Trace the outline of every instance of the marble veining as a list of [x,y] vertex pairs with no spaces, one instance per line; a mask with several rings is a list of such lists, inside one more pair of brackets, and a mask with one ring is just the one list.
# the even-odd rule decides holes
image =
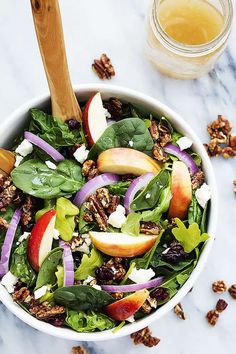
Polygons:
[[[117,73],[111,83],[140,90],[162,101],[181,114],[184,118],[195,130],[203,142],[207,141],[206,125],[219,114],[223,114],[233,122],[236,130],[236,32],[235,25],[228,47],[210,74],[197,80],[183,81],[167,78],[158,73],[147,60],[144,53],[145,35],[145,19],[150,1],[138,0],[98,0],[60,0],[61,5],[70,70],[73,83],[100,82],[90,68],[94,58],[105,52],[111,57]],[[151,326],[154,334],[162,339],[159,346],[152,349],[133,345],[128,337],[107,342],[91,343],[84,344],[90,354],[149,353],[188,354],[208,354],[209,352],[217,354],[235,354],[236,301],[231,300],[228,294],[221,296],[229,302],[228,309],[224,312],[215,328],[210,328],[204,318],[207,311],[215,306],[218,296],[212,293],[210,288],[212,281],[223,278],[229,284],[236,282],[235,265],[236,230],[235,197],[233,191],[232,180],[236,178],[236,159],[228,161],[213,159],[213,163],[219,190],[219,215],[217,229],[217,238],[205,270],[196,283],[193,290],[182,302],[187,316],[186,321],[181,321],[172,312]],[[35,38],[29,0],[0,0],[0,119],[4,121],[9,113],[28,100],[48,90]],[[0,303],[0,354],[54,354],[69,354],[71,347],[77,343],[55,338],[36,331],[13,316],[4,306]]]

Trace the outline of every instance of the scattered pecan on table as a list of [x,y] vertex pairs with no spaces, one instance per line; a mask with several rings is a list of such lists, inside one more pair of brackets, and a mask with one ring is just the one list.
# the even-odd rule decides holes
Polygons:
[[236,300],[236,284],[235,284],[231,285],[231,286],[228,290],[230,295],[231,295],[232,298]]
[[183,320],[185,320],[186,319],[184,311],[182,306],[181,303],[178,303],[174,308],[174,312],[177,316],[178,317]]
[[83,347],[79,346],[75,347],[72,347],[71,352],[71,354],[88,354],[87,350]]
[[103,80],[106,79],[111,79],[113,75],[114,77],[115,75],[115,71],[110,59],[108,57],[104,52],[99,59],[95,59],[92,65],[92,67],[93,71],[97,74],[99,78]]
[[231,134],[232,126],[231,122],[221,115],[219,115],[217,119],[208,125],[208,132],[210,136],[210,142],[204,145],[210,157],[215,156],[221,156],[225,158],[230,158],[236,156],[236,134]]
[[216,310],[211,310],[207,313],[206,318],[208,322],[211,326],[215,326],[219,318],[219,312]]
[[236,178],[233,182],[234,187],[234,191],[236,194]]
[[158,344],[160,341],[160,339],[156,337],[152,336],[152,333],[149,327],[145,327],[145,328],[131,334],[130,337],[132,338],[135,345],[142,344],[143,344],[148,347],[152,347],[158,345]]
[[212,288],[213,292],[218,293],[222,293],[226,291],[227,291],[227,287],[226,283],[222,280],[218,280],[220,281],[216,281],[212,284]]
[[220,313],[222,312],[227,308],[228,304],[224,299],[219,299],[217,302],[216,306],[216,310]]

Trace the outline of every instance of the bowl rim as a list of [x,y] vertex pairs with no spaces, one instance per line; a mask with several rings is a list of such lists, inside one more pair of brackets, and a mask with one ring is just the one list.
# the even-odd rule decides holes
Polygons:
[[[199,138],[189,125],[179,114],[165,104],[150,96],[135,90],[116,85],[88,83],[73,86],[75,93],[84,95],[99,91],[103,94],[124,95],[129,96],[131,100],[137,100],[141,103],[151,106],[155,109],[163,112],[170,117],[174,124],[178,124],[182,130],[187,131],[202,159],[208,176],[208,182],[211,188],[211,195],[212,193],[210,215],[208,227],[208,231],[211,236],[206,243],[195,268],[186,282],[173,298],[153,313],[133,323],[127,324],[117,332],[113,334],[112,330],[106,330],[101,332],[85,333],[79,333],[71,329],[65,328],[59,328],[38,320],[29,314],[12,301],[11,297],[5,288],[0,283],[0,301],[15,315],[20,319],[32,327],[40,331],[53,336],[70,340],[85,341],[98,341],[114,339],[128,335],[149,325],[153,322],[159,319],[172,309],[190,290],[203,269],[209,255],[215,239],[215,235],[218,210],[218,202],[216,182],[212,165],[203,145]],[[2,130],[12,122],[16,121],[18,117],[22,116],[32,107],[42,104],[51,98],[48,92],[28,101],[17,109],[0,123],[0,129]]]

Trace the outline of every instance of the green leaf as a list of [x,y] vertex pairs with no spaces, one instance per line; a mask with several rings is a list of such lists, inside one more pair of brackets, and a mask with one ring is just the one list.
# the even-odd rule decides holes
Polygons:
[[67,314],[66,320],[66,324],[74,330],[78,332],[93,332],[97,330],[101,331],[111,329],[115,326],[116,322],[115,321],[104,314],[93,310],[86,311],[81,311],[77,312],[72,310],[69,310]]
[[183,138],[183,135],[176,131],[173,131],[172,136],[172,143],[176,145],[177,140],[179,140],[182,136]]
[[144,190],[139,193],[137,197],[133,200],[131,204],[131,208],[133,211],[137,211],[142,210],[151,209],[156,206],[159,202],[162,192],[165,188],[169,186],[170,180],[170,176],[169,172],[165,170],[161,170],[154,178],[153,177]]
[[80,129],[74,130],[70,130],[67,123],[64,122],[60,119],[47,114],[40,110],[36,109],[31,109],[31,120],[29,130],[37,135],[54,147],[57,148],[69,146],[73,146],[76,143],[81,143],[80,133]]
[[170,186],[168,186],[168,187],[162,190],[158,203],[158,206],[152,210],[144,211],[142,214],[142,221],[146,221],[159,222],[163,213],[164,213],[168,210],[172,196]]
[[96,268],[101,266],[103,263],[104,262],[102,256],[100,252],[94,248],[92,248],[90,255],[84,254],[83,255],[80,266],[79,266],[75,272],[75,280],[84,280],[89,276],[94,276]]
[[57,265],[57,272],[56,270],[55,275],[57,280],[57,284],[58,288],[63,287],[64,283],[64,269],[62,265]]
[[202,209],[198,203],[196,198],[194,194],[192,197],[192,201],[189,207],[188,212],[188,220],[189,224],[196,223],[200,225],[202,218]]
[[151,136],[145,124],[141,119],[137,118],[126,118],[109,126],[98,140],[93,146],[90,151],[88,158],[94,160],[102,152],[108,149],[118,147],[124,147],[131,148],[130,141],[133,141],[132,149],[140,151],[151,156],[153,147],[153,141]]
[[88,222],[84,220],[84,216],[86,211],[86,207],[85,204],[82,204],[81,208],[80,206],[79,219],[79,224],[78,226],[80,234],[88,233],[88,231],[92,230],[94,225],[94,223],[92,222]]
[[132,236],[139,236],[140,232],[140,222],[142,218],[141,214],[135,213],[131,213],[129,214],[128,215],[126,221],[122,226],[121,228],[121,232]]
[[176,218],[175,220],[177,225],[178,226],[174,228],[173,227],[172,232],[176,239],[180,242],[183,247],[185,252],[189,253],[193,251],[200,243],[206,241],[209,237],[210,236],[206,233],[201,234],[201,232],[197,223],[192,223],[188,229],[180,219]]
[[16,276],[21,282],[26,283],[27,287],[31,287],[35,284],[36,280],[36,274],[35,272],[30,265],[28,261],[27,254],[27,246],[28,240],[24,240],[24,241],[20,243],[20,244],[15,250],[12,255],[10,270],[12,274]]
[[56,283],[57,279],[55,274],[57,270],[57,267],[62,258],[62,254],[63,252],[62,248],[58,247],[54,249],[50,252],[49,252],[47,256],[44,260],[40,268],[38,275],[35,289],[37,289],[45,285],[50,284],[54,285]]
[[75,216],[79,214],[79,209],[69,200],[63,197],[57,199],[56,206],[56,221],[55,228],[59,231],[61,239],[65,241],[67,241],[71,240],[75,227]]
[[112,185],[107,186],[108,189],[110,193],[117,196],[122,196],[123,198],[127,190],[130,185],[131,182],[127,181],[121,181],[117,183]]
[[77,311],[84,310],[88,310],[100,308],[105,306],[115,301],[112,296],[106,292],[101,290],[98,290],[88,285],[72,285],[74,286],[69,286],[56,289],[54,293],[54,298],[56,303]]
[[69,196],[79,190],[84,183],[84,179],[81,173],[81,168],[77,162],[72,160],[65,160],[58,163],[56,171],[48,168],[46,164],[37,159],[33,159],[25,162],[13,170],[11,174],[14,185],[26,193],[39,198],[46,199],[50,199],[62,196]]

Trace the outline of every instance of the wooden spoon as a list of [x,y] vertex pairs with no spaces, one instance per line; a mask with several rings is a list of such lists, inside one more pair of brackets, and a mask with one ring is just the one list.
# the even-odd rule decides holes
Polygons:
[[44,66],[51,95],[52,107],[52,112],[53,116],[58,117],[65,121],[69,119],[75,119],[81,122],[82,113],[72,87],[68,67],[65,48],[62,24],[58,0],[31,0],[32,11],[39,47]]

